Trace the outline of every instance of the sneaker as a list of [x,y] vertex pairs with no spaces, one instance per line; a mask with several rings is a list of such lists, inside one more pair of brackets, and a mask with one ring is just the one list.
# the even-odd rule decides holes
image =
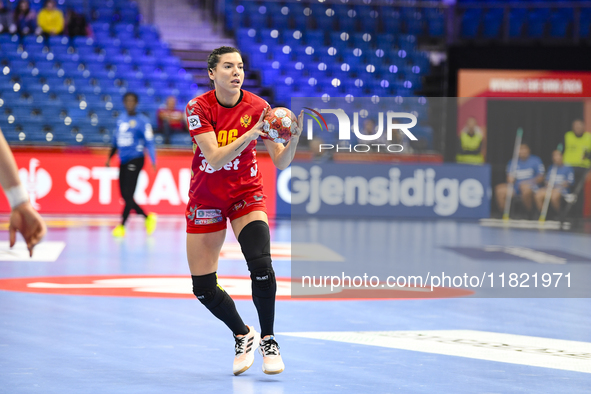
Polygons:
[[282,373],[285,367],[280,354],[279,350],[279,346],[276,341],[274,335],[267,335],[261,340],[259,350],[260,353],[263,357],[263,362],[262,369],[264,373],[269,374],[277,374]]
[[145,225],[147,234],[150,235],[155,231],[157,222],[157,215],[154,213],[149,213],[145,220]]
[[260,338],[260,334],[251,326],[249,326],[249,333],[245,335],[234,336],[236,342],[235,347],[235,356],[233,364],[233,371],[234,375],[238,375],[244,372],[250,368],[254,361],[254,354],[259,344]]
[[115,238],[116,237],[120,238],[125,236],[125,229],[124,225],[119,225],[112,230],[112,234]]

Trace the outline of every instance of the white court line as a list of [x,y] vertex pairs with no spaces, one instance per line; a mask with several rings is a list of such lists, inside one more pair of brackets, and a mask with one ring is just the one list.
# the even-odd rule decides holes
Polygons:
[[0,241],[0,261],[10,261],[15,262],[20,261],[43,262],[55,262],[67,244],[65,242],[57,241],[44,241],[35,246],[33,253],[33,257],[29,257],[29,253],[25,243],[21,241],[17,242],[11,250],[8,241]]
[[407,350],[507,363],[587,373],[591,373],[591,343],[538,337],[469,330],[435,330],[431,331],[380,331],[358,332],[320,332],[280,333],[284,335],[305,338],[328,340],[349,343]]

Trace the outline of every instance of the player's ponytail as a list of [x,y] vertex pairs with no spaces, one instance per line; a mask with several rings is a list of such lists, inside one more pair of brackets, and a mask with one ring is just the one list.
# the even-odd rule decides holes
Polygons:
[[[225,46],[223,46],[213,50],[210,54],[207,61],[208,76],[210,71],[216,68],[221,56],[228,53],[237,53],[241,55],[240,51],[237,48]],[[214,82],[210,78],[210,85],[212,89],[215,88]]]

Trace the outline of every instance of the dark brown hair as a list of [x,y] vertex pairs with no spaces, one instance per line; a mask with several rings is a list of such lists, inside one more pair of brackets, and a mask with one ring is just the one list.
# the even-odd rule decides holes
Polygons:
[[[228,53],[237,53],[241,56],[241,52],[237,48],[225,46],[223,46],[213,50],[210,54],[207,61],[207,66],[208,72],[216,68],[221,56]],[[213,89],[215,86],[213,80],[210,79],[210,85]]]
[[139,103],[139,98],[137,94],[133,92],[128,92],[124,94],[122,100],[125,101],[128,96],[130,96],[134,98],[136,103]]

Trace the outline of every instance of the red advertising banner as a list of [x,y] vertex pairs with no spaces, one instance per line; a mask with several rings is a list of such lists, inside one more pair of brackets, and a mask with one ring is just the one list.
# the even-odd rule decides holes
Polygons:
[[461,69],[458,74],[458,97],[511,97],[586,98],[591,97],[591,72],[583,72],[546,71],[532,70],[483,70]]
[[[46,152],[14,152],[22,182],[28,190],[32,204],[40,213],[79,214],[118,214],[122,212],[124,204],[120,194],[118,181],[119,175],[118,161],[114,158],[110,167],[105,167],[106,155],[94,153]],[[191,175],[190,167],[192,156],[185,154],[177,155],[158,155],[158,167],[155,173],[147,160],[138,180],[135,196],[136,202],[150,212],[161,214],[183,214],[188,200],[188,191]],[[269,156],[258,155],[259,169],[263,176],[269,217],[275,217],[276,192],[275,188],[276,170]],[[10,211],[6,197],[0,197],[0,211],[5,213]]]

